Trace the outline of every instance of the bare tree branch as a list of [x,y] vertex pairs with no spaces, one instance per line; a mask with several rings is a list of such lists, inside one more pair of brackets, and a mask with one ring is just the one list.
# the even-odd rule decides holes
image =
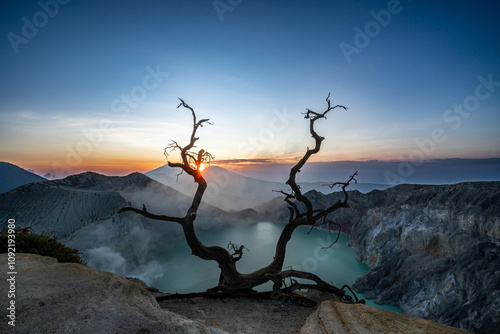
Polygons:
[[[269,281],[273,281],[273,292],[265,295],[272,296],[286,296],[303,302],[306,298],[291,294],[296,290],[305,289],[314,289],[334,293],[347,302],[353,302],[351,297],[345,295],[345,291],[323,281],[314,274],[291,269],[282,271],[287,245],[297,227],[306,225],[314,228],[320,220],[324,224],[328,222],[326,219],[328,214],[342,207],[350,207],[347,203],[348,195],[346,189],[355,179],[357,172],[346,182],[337,182],[330,184],[331,188],[337,185],[342,187],[344,199],[324,209],[314,209],[312,203],[302,192],[296,181],[297,174],[307,162],[311,156],[319,152],[324,139],[315,130],[315,122],[320,119],[326,119],[328,112],[337,108],[347,109],[341,105],[331,106],[330,93],[326,99],[327,107],[323,112],[317,112],[307,109],[304,119],[309,119],[309,131],[314,140],[315,146],[307,149],[303,157],[291,169],[287,183],[291,188],[291,193],[279,191],[285,198],[290,214],[288,223],[284,226],[276,245],[274,257],[269,265],[249,274],[241,274],[236,268],[236,262],[242,258],[245,247],[229,242],[227,249],[217,246],[204,246],[198,238],[195,231],[194,224],[207,184],[201,172],[201,164],[209,164],[214,159],[212,155],[203,149],[194,152],[195,145],[198,140],[197,130],[205,124],[211,124],[208,119],[197,120],[195,110],[181,99],[177,108],[183,107],[191,112],[193,123],[192,130],[188,144],[183,146],[174,140],[163,150],[170,167],[177,168],[191,176],[198,185],[191,204],[184,217],[174,217],[153,214],[147,211],[145,205],[142,210],[131,207],[122,208],[119,212],[131,211],[151,219],[178,223],[182,226],[185,238],[193,254],[203,259],[216,261],[221,271],[220,278],[217,286],[206,291],[205,296],[219,296],[223,295],[236,296],[254,296],[258,294],[253,288]],[[179,151],[181,159],[178,163],[168,160],[169,154],[174,151]],[[298,282],[295,278],[311,280],[315,284],[306,284]],[[300,202],[305,206],[305,211],[298,207]],[[285,283],[285,278],[291,281],[289,287]],[[332,245],[339,240],[340,228],[336,239]]]
[[305,118],[310,120],[310,133],[315,141],[315,147],[312,149],[308,148],[302,159],[290,170],[289,178],[286,183],[291,187],[295,195],[295,198],[306,206],[307,222],[310,225],[314,224],[313,215],[313,210],[311,202],[301,192],[300,188],[296,182],[296,176],[311,156],[319,152],[321,147],[321,144],[324,139],[324,137],[319,136],[314,129],[314,125],[316,121],[322,118],[326,118],[326,114],[330,111],[340,107],[347,111],[346,107],[339,105],[332,107],[330,99],[330,93],[326,99],[327,105],[327,109],[322,113],[318,113],[308,109],[305,115]]
[[348,198],[348,193],[347,195],[346,189],[350,184],[353,180],[355,184],[357,181],[355,178],[358,174],[357,170],[353,175],[351,175],[347,182],[334,182],[325,186],[331,187],[329,188],[332,189],[336,186],[341,186],[343,192],[345,197],[344,201],[346,202]]
[[150,219],[159,220],[178,223],[182,225],[185,218],[167,216],[165,215],[159,215],[153,214],[149,212],[131,207],[124,207],[119,210],[118,213],[127,212],[125,211],[130,211],[141,214],[143,216]]
[[227,248],[232,250],[233,252],[231,255],[233,258],[235,262],[241,259],[243,255],[243,249],[249,249],[244,246],[245,245],[240,245],[239,247],[235,244],[230,241],[229,242]]
[[273,190],[274,192],[278,192],[284,195],[285,195],[285,197],[284,201],[285,201],[290,205],[290,209],[295,213],[296,217],[303,217],[301,216],[305,215],[300,212],[298,207],[297,204],[292,201],[295,197],[294,195],[287,193],[283,191],[279,191]]
[[342,229],[341,225],[337,223],[333,222],[328,222],[329,224],[333,224],[339,227],[339,231],[338,229],[336,240],[332,242],[329,246],[321,247],[321,249],[328,249],[332,247],[332,246],[338,242]]

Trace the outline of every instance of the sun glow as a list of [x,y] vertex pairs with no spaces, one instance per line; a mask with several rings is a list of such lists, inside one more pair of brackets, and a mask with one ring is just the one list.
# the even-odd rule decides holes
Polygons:
[[207,166],[207,164],[202,164],[204,163],[200,164],[199,168],[198,169],[199,171],[203,171]]

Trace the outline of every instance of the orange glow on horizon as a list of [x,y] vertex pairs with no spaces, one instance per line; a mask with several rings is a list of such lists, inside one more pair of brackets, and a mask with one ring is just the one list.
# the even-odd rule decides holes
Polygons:
[[42,176],[49,173],[58,177],[63,177],[74,174],[77,174],[90,171],[110,176],[124,176],[136,172],[145,173],[165,165],[167,162],[162,159],[152,160],[154,159],[125,159],[118,157],[105,159],[89,159],[78,165],[74,166],[69,166],[59,161],[55,160],[56,164],[52,161],[39,161],[33,162],[29,161],[9,161],[12,163],[25,169],[34,169],[37,174]]
[[[102,154],[84,157],[79,165],[69,166],[64,159],[64,156],[49,160],[45,160],[38,157],[31,157],[31,159],[11,159],[6,161],[10,162],[25,169],[34,169],[37,175],[43,176],[48,173],[58,178],[90,171],[110,176],[123,176],[136,172],[145,173],[165,165],[168,163],[163,157],[155,159],[150,156],[138,155],[134,157],[118,155],[113,156]],[[273,157],[243,158],[237,159],[233,158],[217,160],[210,164],[202,163],[199,168],[200,173],[205,170],[211,165],[218,166],[230,170],[237,173],[242,173],[254,170],[262,170],[274,166],[281,165],[289,167],[297,163],[300,157],[292,156],[281,157],[271,156]],[[309,163],[324,162],[329,160],[318,157],[315,159],[310,159]],[[338,161],[366,161],[366,159],[339,159]]]

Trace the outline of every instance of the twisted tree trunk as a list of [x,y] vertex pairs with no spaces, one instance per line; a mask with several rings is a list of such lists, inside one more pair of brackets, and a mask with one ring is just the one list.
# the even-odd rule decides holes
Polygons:
[[[208,290],[207,294],[213,295],[236,296],[258,294],[252,289],[269,281],[273,282],[273,291],[268,295],[272,297],[289,296],[292,291],[303,289],[314,289],[337,294],[343,300],[347,302],[355,301],[345,293],[346,286],[340,289],[323,281],[317,276],[311,273],[294,270],[282,271],[287,245],[297,227],[302,226],[316,226],[318,222],[322,224],[327,223],[326,219],[329,214],[341,208],[348,208],[348,195],[346,189],[351,182],[356,182],[355,177],[357,173],[351,176],[347,182],[338,182],[329,186],[333,187],[337,185],[341,186],[345,198],[338,201],[325,209],[314,209],[312,203],[302,193],[296,181],[296,175],[306,163],[311,156],[319,152],[324,138],[317,134],[314,127],[316,121],[325,118],[328,112],[337,108],[347,109],[340,105],[331,106],[330,95],[326,98],[327,106],[326,110],[320,113],[307,109],[304,117],[310,121],[310,132],[315,142],[315,146],[311,149],[307,149],[305,154],[291,170],[287,182],[291,189],[290,193],[280,192],[285,195],[285,200],[289,205],[290,216],[288,222],[283,229],[277,243],[273,260],[270,264],[252,273],[240,274],[236,267],[236,262],[241,258],[244,246],[238,247],[232,244],[233,254],[220,246],[205,246],[198,239],[195,231],[194,224],[199,206],[202,200],[207,184],[200,170],[201,164],[209,164],[213,159],[212,155],[202,149],[197,152],[190,151],[198,139],[196,135],[198,128],[209,122],[209,118],[197,121],[195,111],[181,99],[178,108],[182,106],[191,111],[193,119],[193,128],[189,144],[183,147],[174,141],[165,149],[165,155],[174,150],[180,150],[181,159],[179,163],[168,162],[169,166],[179,168],[184,172],[193,177],[198,186],[192,202],[184,217],[174,217],[162,215],[158,215],[131,207],[124,207],[118,212],[132,211],[151,219],[177,223],[182,226],[185,238],[193,254],[205,260],[212,260],[217,262],[221,271],[220,279],[218,285]],[[294,278],[311,280],[314,284],[306,284],[298,283]],[[291,285],[283,288],[284,282],[287,278],[291,280]],[[297,201],[305,205],[305,211],[300,210]],[[357,297],[353,294],[356,302]]]

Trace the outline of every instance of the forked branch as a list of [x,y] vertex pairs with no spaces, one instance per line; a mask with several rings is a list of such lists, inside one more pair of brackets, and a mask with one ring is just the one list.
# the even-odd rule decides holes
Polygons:
[[307,109],[304,119],[309,119],[310,129],[310,133],[316,143],[313,149],[308,148],[303,156],[296,165],[292,167],[288,179],[286,183],[291,187],[295,198],[306,206],[307,224],[310,225],[314,224],[313,215],[313,208],[311,202],[302,193],[299,186],[297,184],[296,179],[297,173],[301,171],[302,167],[304,166],[311,156],[319,152],[321,147],[321,144],[324,139],[324,137],[319,136],[315,130],[314,126],[316,121],[323,118],[326,118],[327,113],[337,108],[348,109],[344,106],[340,105],[331,106],[330,95],[329,93],[326,99],[327,105],[326,110],[320,113]]

